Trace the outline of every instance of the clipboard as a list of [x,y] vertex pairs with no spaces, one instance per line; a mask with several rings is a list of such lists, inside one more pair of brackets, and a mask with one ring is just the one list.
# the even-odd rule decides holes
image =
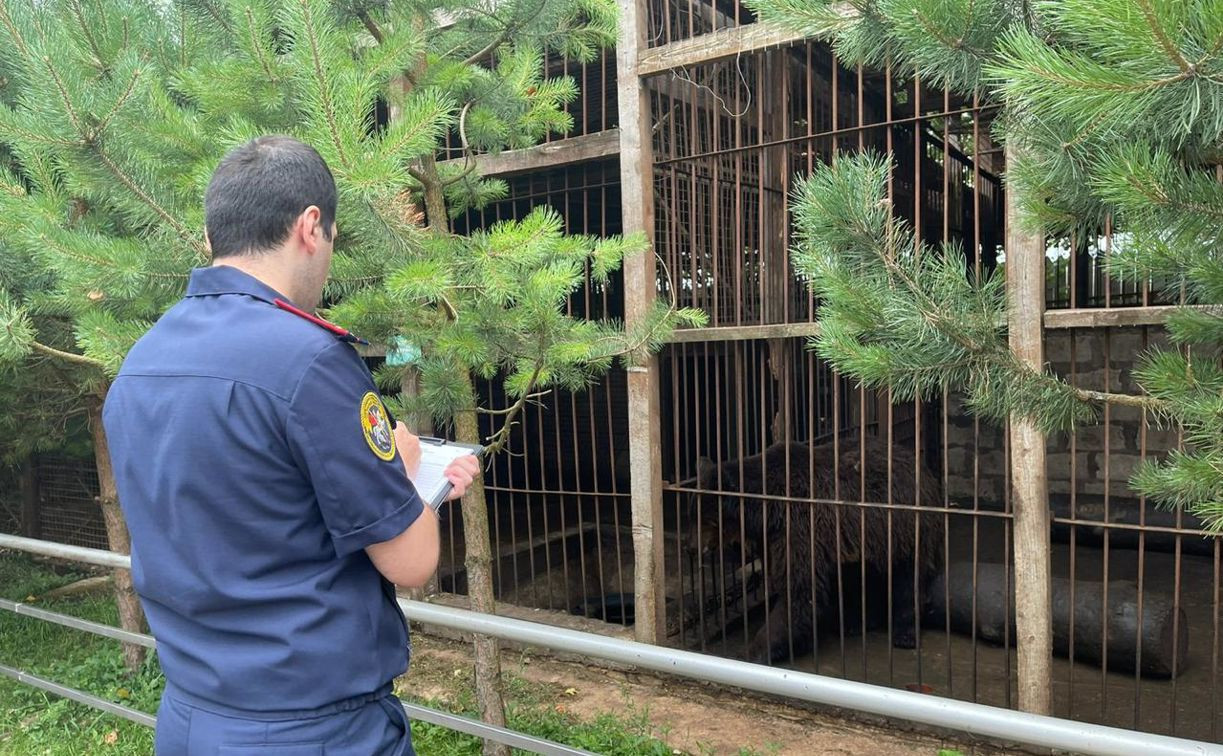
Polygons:
[[470,454],[480,458],[486,450],[484,446],[459,443],[440,438],[421,436],[421,460],[416,477],[412,482],[421,498],[436,511],[441,505],[454,487],[444,475],[445,468],[455,459]]

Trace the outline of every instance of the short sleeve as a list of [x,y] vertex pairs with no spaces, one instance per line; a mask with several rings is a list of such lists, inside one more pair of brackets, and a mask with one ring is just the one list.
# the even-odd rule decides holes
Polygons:
[[407,477],[395,442],[390,418],[367,370],[351,346],[339,341],[319,353],[303,375],[290,401],[287,426],[290,447],[313,486],[324,521],[338,555],[344,556],[399,535],[420,516],[424,505]]

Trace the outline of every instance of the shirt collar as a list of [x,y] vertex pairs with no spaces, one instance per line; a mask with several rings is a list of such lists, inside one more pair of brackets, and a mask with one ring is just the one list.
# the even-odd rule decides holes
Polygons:
[[255,277],[232,266],[226,265],[218,265],[210,267],[198,268],[191,272],[185,296],[190,297],[236,294],[246,295],[272,304],[277,299],[289,301],[289,299]]

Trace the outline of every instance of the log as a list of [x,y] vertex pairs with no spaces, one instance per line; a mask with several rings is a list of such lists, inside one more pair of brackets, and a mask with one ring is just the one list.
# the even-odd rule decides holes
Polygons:
[[[1090,523],[1105,521],[1104,497],[1096,495],[1078,495],[1073,512],[1067,496],[1052,496],[1050,502],[1053,517],[1052,536],[1054,542],[1068,542],[1073,528],[1077,545],[1102,546],[1107,531],[1110,548],[1138,549],[1140,541],[1146,550],[1174,553],[1179,545],[1182,553],[1211,557],[1214,553],[1216,537],[1206,536],[1194,533],[1176,534],[1173,530],[1205,531],[1204,522],[1192,514],[1167,510],[1136,498],[1111,497],[1108,504],[1108,522],[1145,528],[1095,526]],[[1057,521],[1073,519],[1080,524],[1074,525]]]
[[[1060,657],[1070,657],[1071,618],[1073,614],[1073,660],[1101,667],[1104,657],[1104,630],[1107,625],[1107,669],[1129,675],[1140,665],[1142,676],[1169,679],[1184,671],[1188,649],[1188,623],[1183,609],[1174,606],[1171,596],[1148,590],[1143,593],[1140,631],[1137,583],[1130,581],[1109,581],[1105,608],[1103,584],[1097,581],[1075,581],[1073,613],[1071,603],[1071,581],[1066,578],[1052,578],[1053,653]],[[998,644],[1015,641],[1014,580],[1010,580],[1008,606],[1005,566],[998,563],[977,564],[976,605],[976,637]],[[934,579],[930,588],[929,617],[939,623],[949,614],[951,630],[970,635],[973,631],[973,565],[959,562]],[[1003,633],[1009,623],[1009,635]]]

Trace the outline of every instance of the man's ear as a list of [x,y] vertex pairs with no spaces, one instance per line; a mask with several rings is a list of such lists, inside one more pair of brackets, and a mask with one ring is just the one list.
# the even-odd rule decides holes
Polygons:
[[317,206],[311,205],[300,214],[294,224],[293,234],[308,252],[313,254],[317,248],[325,239],[325,234],[322,225],[321,212]]

